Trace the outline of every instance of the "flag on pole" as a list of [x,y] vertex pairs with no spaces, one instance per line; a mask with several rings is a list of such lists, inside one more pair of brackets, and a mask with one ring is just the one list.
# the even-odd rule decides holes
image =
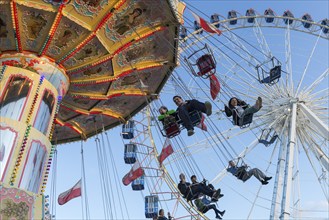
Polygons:
[[77,197],[81,196],[81,178],[72,188],[62,193],[58,196],[58,203],[59,205],[63,205],[72,199]]
[[212,75],[209,77],[210,81],[210,91],[212,99],[215,100],[217,96],[220,91],[220,83],[216,76],[214,75]]
[[172,146],[171,142],[169,138],[166,138],[164,145],[160,154],[158,157],[159,163],[160,161],[160,166],[161,166],[163,161],[170,155],[174,152]]
[[222,32],[213,25],[214,24],[209,23],[202,18],[195,14],[196,13],[191,12],[196,21],[200,26],[202,28],[207,32],[210,33],[216,33],[220,35],[221,35]]
[[130,171],[123,177],[122,181],[125,186],[129,185],[132,181],[140,177],[144,174],[144,171],[139,162],[140,161],[136,161]]
[[200,123],[195,127],[197,127],[205,131],[207,131],[207,127],[205,123],[204,122],[205,118],[204,114],[202,114]]

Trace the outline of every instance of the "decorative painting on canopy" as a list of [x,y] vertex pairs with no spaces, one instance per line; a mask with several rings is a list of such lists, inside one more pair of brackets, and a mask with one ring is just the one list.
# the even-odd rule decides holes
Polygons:
[[131,112],[130,109],[135,109],[142,105],[145,101],[145,97],[143,96],[117,96],[119,97],[114,97],[110,99],[105,101],[101,101],[98,105],[98,107],[102,108],[106,108],[116,112],[119,112],[125,117],[129,116]]
[[71,75],[70,72],[69,72],[71,80],[75,81],[76,80],[83,80],[88,79],[93,80],[97,80],[97,78],[104,77],[109,77],[115,75],[113,74],[112,61],[110,60],[107,61],[101,64],[91,67],[88,68],[83,71],[76,73],[73,72]]
[[46,55],[56,57],[56,59],[58,59],[66,53],[67,53],[71,50],[73,46],[77,46],[81,41],[81,40],[86,38],[89,33],[89,31],[88,31],[79,25],[69,19],[65,17],[63,17],[60,22],[55,33],[48,50]]
[[73,5],[75,9],[78,13],[83,15],[92,17],[99,12],[104,8],[102,7],[108,3],[108,0],[74,0],[73,3]]
[[109,83],[104,83],[100,84],[90,84],[81,86],[77,86],[71,85],[70,89],[71,93],[87,93],[95,95],[106,95],[109,87]]
[[52,25],[52,22],[57,14],[48,11],[38,10],[33,8],[29,8],[24,6],[19,6],[20,10],[18,17],[22,22],[20,23],[21,35],[24,44],[22,44],[24,50],[34,51],[36,52],[40,50],[42,46],[44,41],[46,40],[47,34],[43,33],[48,33]]
[[14,47],[15,47],[14,34],[12,23],[11,21],[10,6],[9,4],[1,4],[1,1],[0,4],[0,45],[1,51],[9,50]]
[[68,59],[68,60],[64,62],[65,67],[67,68],[91,62],[96,59],[101,57],[108,53],[107,51],[98,39],[95,37],[82,48],[72,57]]
[[160,61],[164,60],[171,54],[173,50],[167,42],[169,39],[170,34],[167,28],[163,30],[155,33],[155,34],[135,43],[123,51],[114,58],[115,62],[120,68],[143,61]]
[[162,1],[160,1],[133,0],[128,3],[122,7],[123,10],[117,13],[110,19],[106,25],[105,30],[105,34],[107,38],[114,42],[117,42],[132,35],[136,34],[136,31],[144,27],[150,28],[151,30],[155,28],[157,23],[164,22],[168,20],[168,16],[165,14],[169,11],[163,10],[169,6]]

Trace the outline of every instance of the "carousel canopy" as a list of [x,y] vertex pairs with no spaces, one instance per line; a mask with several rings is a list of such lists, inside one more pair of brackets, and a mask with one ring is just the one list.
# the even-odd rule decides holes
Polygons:
[[13,0],[0,1],[0,41],[1,55],[20,53],[31,54],[51,60],[64,70],[69,80],[69,88],[62,100],[56,120],[56,125],[53,138],[59,144],[88,138],[104,127],[108,129],[126,121],[148,104],[153,99],[155,99],[176,65],[178,28],[179,23],[169,0],[68,0]]

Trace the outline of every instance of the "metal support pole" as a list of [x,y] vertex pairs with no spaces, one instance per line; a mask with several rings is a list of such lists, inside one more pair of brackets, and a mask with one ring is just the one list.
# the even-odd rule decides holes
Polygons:
[[282,139],[282,143],[283,143],[279,150],[278,160],[276,173],[274,186],[272,200],[270,218],[271,220],[278,219],[278,217],[277,215],[279,212],[280,199],[282,194],[282,187],[283,177],[282,173],[284,172],[284,166],[286,159],[286,148],[287,148],[285,144],[287,140],[288,139],[281,135]]
[[286,159],[285,172],[283,190],[283,196],[281,206],[281,212],[280,219],[283,220],[289,219],[290,215],[290,200],[291,194],[292,178],[292,174],[294,163],[294,150],[296,142],[296,129],[297,107],[297,100],[292,100],[291,103],[291,109],[292,109],[290,122],[289,131],[289,136],[287,148],[287,154]]

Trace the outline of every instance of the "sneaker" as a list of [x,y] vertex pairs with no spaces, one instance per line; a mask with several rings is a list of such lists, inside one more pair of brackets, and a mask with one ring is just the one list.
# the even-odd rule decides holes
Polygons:
[[272,179],[272,177],[266,177],[265,176],[264,181],[268,181]]
[[213,197],[211,198],[211,202],[218,202],[218,199]]
[[224,196],[224,194],[219,194],[218,199]]
[[225,210],[221,211],[223,212],[219,212],[222,217],[225,213]]
[[262,98],[260,97],[259,96],[256,102],[256,105],[258,109],[258,110],[262,108]]
[[219,219],[223,219],[218,215],[214,218]]
[[192,129],[187,131],[188,136],[192,136],[194,134],[194,130]]
[[206,111],[207,116],[210,116],[212,113],[212,104],[210,102],[206,101],[205,103]]
[[268,182],[264,180],[265,181],[261,181],[262,185],[267,185],[268,183]]
[[221,189],[219,189],[215,191],[214,192],[212,197],[218,199],[221,194],[220,195]]

